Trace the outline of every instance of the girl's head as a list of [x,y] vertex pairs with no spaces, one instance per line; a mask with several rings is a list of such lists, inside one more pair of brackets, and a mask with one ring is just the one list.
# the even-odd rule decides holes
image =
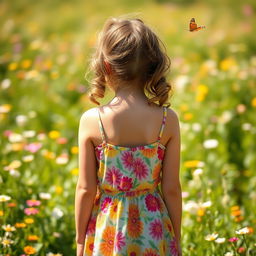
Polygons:
[[95,99],[104,97],[106,86],[108,86],[115,91],[119,89],[118,86],[131,86],[134,84],[141,86],[145,93],[149,94],[149,103],[158,101],[160,106],[166,103],[169,107],[170,105],[168,102],[169,92],[172,88],[170,84],[165,80],[170,67],[170,60],[166,53],[166,49],[163,43],[149,27],[145,25],[143,21],[137,18],[133,19],[125,19],[111,18],[106,21],[102,30],[99,35],[95,51],[91,60],[90,69],[94,73],[94,77],[91,82],[91,89],[89,93],[89,99],[93,102],[99,105],[99,102]]

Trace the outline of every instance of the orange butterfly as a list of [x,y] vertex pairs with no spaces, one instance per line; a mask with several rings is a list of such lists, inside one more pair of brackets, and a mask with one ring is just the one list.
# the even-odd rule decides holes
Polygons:
[[198,31],[204,28],[206,27],[204,26],[199,26],[199,28],[195,22],[195,18],[192,18],[189,25],[189,31],[192,32]]

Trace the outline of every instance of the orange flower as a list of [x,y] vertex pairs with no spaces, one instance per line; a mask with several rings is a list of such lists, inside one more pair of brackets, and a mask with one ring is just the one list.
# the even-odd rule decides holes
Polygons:
[[38,236],[34,235],[29,235],[27,238],[27,240],[32,241],[36,241],[40,238]]
[[128,216],[128,235],[133,238],[138,238],[141,234],[143,230],[143,223],[140,219],[139,210],[137,205],[135,204],[131,204],[129,205]]
[[157,148],[156,147],[152,148],[146,148],[146,147],[141,150],[143,151],[141,151],[144,156],[148,158],[152,158],[156,153]]
[[25,254],[29,254],[29,255],[37,253],[36,252],[36,251],[34,247],[30,246],[25,246],[23,250],[24,250]]
[[159,174],[161,170],[161,164],[159,161],[155,166],[153,170],[153,173],[152,174],[154,182],[157,183],[161,180],[158,179],[160,179],[160,175]]
[[15,227],[19,228],[23,228],[27,226],[25,223],[17,223],[16,222]]
[[237,211],[232,211],[231,215],[234,216],[240,216],[241,215],[241,211],[239,210],[235,210]]
[[101,242],[100,246],[100,250],[103,256],[112,256],[114,251],[114,247],[115,231],[115,227],[113,226],[109,226],[104,229],[102,237],[103,237],[103,242]]
[[86,255],[91,256],[93,251],[94,245],[94,236],[87,236],[85,243],[85,249],[84,253],[86,253]]
[[147,248],[143,253],[143,256],[157,256],[158,254],[159,253],[155,250],[151,248]]

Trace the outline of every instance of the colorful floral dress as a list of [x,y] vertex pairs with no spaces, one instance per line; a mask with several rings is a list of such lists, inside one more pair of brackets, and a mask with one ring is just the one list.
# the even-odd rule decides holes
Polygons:
[[98,167],[97,171],[98,187],[98,192],[95,199],[91,215],[87,227],[85,241],[84,256],[176,256],[178,255],[173,226],[163,199],[160,187],[162,164],[165,152],[165,146],[160,143],[161,138],[166,120],[167,108],[163,106],[163,117],[161,127],[157,141],[146,145],[130,147],[115,145],[106,142],[103,126],[98,108],[99,120],[99,125],[103,142],[95,148]]

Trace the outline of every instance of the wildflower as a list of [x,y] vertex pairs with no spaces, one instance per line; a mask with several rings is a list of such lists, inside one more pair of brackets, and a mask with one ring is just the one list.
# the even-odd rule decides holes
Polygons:
[[203,146],[208,149],[212,148],[216,148],[217,147],[219,143],[218,144],[218,140],[214,139],[209,139],[207,140],[206,140],[203,142]]
[[225,256],[233,256],[234,255],[233,252],[228,252],[223,255]]
[[51,199],[51,195],[52,194],[48,193],[41,192],[40,194],[39,192],[39,197],[42,199],[48,200]]
[[25,220],[25,223],[30,224],[34,223],[34,219],[32,218],[25,218],[24,222]]
[[36,252],[35,248],[31,246],[25,246],[23,250],[24,250],[25,254],[32,255],[30,254],[35,254]]
[[26,204],[30,207],[34,206],[38,206],[42,203],[38,200],[33,199],[29,200],[26,200]]
[[38,213],[40,211],[36,208],[30,207],[31,208],[26,208],[24,209],[24,213],[27,215],[34,215]]
[[10,200],[12,198],[10,196],[6,195],[0,195],[0,202],[5,202]]
[[49,135],[49,138],[54,139],[56,139],[60,137],[60,135],[59,131],[53,130],[54,131],[50,131],[48,135]]
[[245,227],[241,229],[236,231],[236,234],[242,235],[247,234],[250,232],[249,228],[247,227]]
[[15,242],[14,241],[10,239],[4,237],[1,242],[2,243],[4,247],[10,247],[11,244]]
[[239,238],[235,237],[231,237],[233,238],[229,238],[228,241],[233,242],[235,242],[239,240]]
[[34,235],[29,235],[27,238],[28,241],[36,241],[40,238],[38,236]]
[[216,239],[218,235],[217,233],[213,233],[211,234],[207,234],[209,235],[205,236],[205,240],[210,241],[212,241]]
[[62,164],[66,164],[68,162],[69,158],[68,159],[68,154],[64,153],[62,154],[56,158],[56,163],[62,165]]
[[226,239],[227,238],[218,238],[214,241],[217,243],[224,243]]
[[26,224],[22,222],[23,223],[15,223],[15,227],[18,228],[23,228],[27,226]]
[[240,247],[240,249],[239,247],[237,251],[240,253],[242,253],[246,251],[247,250],[243,247]]
[[56,207],[53,209],[52,216],[55,217],[57,219],[61,218],[64,214],[62,210]]

